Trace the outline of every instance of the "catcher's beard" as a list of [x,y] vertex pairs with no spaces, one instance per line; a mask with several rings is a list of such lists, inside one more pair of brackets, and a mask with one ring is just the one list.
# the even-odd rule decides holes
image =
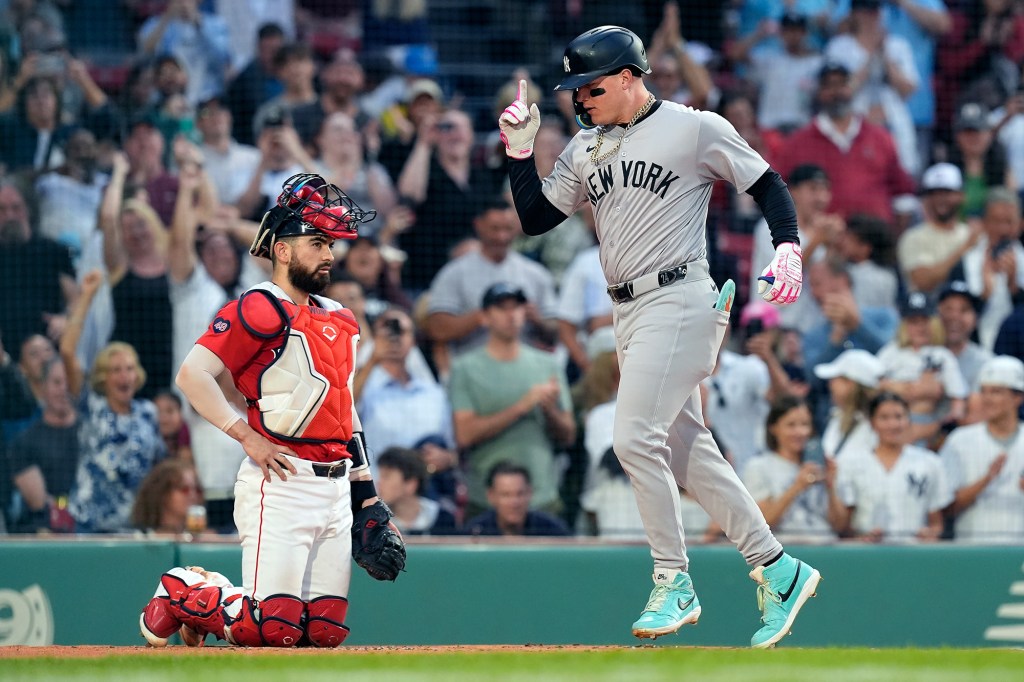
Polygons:
[[294,287],[309,294],[317,295],[322,293],[326,288],[330,282],[330,273],[319,274],[319,264],[314,270],[306,270],[301,264],[294,260],[288,263],[287,275],[290,283]]

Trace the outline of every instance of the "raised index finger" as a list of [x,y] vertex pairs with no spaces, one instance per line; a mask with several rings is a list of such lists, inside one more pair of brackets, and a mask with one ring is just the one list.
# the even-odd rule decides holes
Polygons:
[[527,82],[524,78],[519,81],[518,93],[517,91],[517,100],[523,102],[525,105],[527,102]]

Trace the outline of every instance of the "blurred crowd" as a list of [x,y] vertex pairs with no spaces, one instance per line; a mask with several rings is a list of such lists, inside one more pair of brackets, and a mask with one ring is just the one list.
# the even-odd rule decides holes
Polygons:
[[[220,307],[269,274],[247,251],[257,226],[289,175],[320,173],[375,217],[353,241],[337,244],[329,296],[354,311],[362,330],[354,391],[381,494],[404,533],[435,535],[592,535],[616,539],[644,538],[633,493],[611,447],[618,374],[611,308],[588,207],[541,237],[526,237],[512,205],[496,119],[525,77],[543,112],[534,154],[544,177],[577,129],[568,93],[550,94],[565,42],[591,26],[617,22],[644,37],[653,72],[645,80],[658,97],[720,113],[784,176],[795,201],[805,262],[804,291],[798,304],[779,309],[750,297],[755,275],[774,253],[768,228],[751,198],[720,182],[708,216],[708,255],[716,281],[734,278],[740,293],[715,373],[703,384],[705,420],[776,531],[789,540],[1024,542],[1024,363],[1024,251],[1021,204],[1024,175],[1024,2],[1012,0],[755,0],[614,3],[603,0],[351,1],[285,0],[0,0],[0,361],[0,524],[10,533],[232,534],[232,490],[243,450],[183,403],[172,382],[179,364]],[[686,490],[679,503],[691,542],[716,542],[722,533]],[[496,61],[505,50],[500,82],[483,92],[458,75]],[[244,411],[241,395],[227,382],[223,392]],[[461,20],[459,33],[437,16]]]

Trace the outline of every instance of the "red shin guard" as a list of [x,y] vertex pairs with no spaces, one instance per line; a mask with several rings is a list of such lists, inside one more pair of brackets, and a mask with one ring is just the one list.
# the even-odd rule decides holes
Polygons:
[[309,640],[314,646],[325,648],[331,648],[339,646],[349,634],[349,628],[344,625],[344,619],[347,613],[348,601],[344,597],[322,596],[309,601],[307,607],[308,618],[306,625],[306,633]]

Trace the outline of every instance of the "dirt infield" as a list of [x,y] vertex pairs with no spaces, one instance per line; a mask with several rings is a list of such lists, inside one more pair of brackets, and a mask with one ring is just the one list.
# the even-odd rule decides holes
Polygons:
[[149,655],[219,655],[223,652],[237,652],[253,655],[276,654],[299,655],[422,654],[446,655],[459,653],[500,652],[527,653],[531,652],[560,651],[584,652],[616,649],[639,648],[653,645],[640,645],[636,647],[568,645],[462,645],[438,646],[358,646],[327,650],[312,648],[289,649],[273,648],[243,648],[224,646],[209,646],[191,648],[179,645],[160,648],[141,646],[110,646],[92,645],[70,646],[14,646],[0,647],[0,659],[15,658],[94,658],[110,656]]

